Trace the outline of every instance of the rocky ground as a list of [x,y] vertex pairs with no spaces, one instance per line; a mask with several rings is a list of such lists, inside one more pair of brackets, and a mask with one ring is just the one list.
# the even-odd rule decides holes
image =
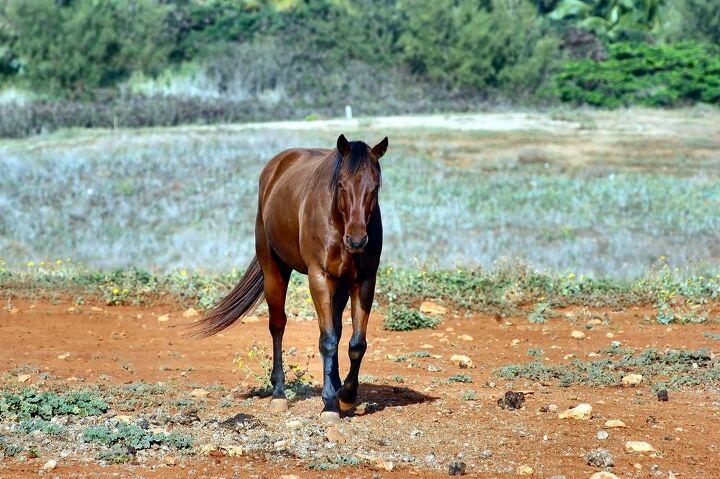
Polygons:
[[[203,342],[186,339],[184,325],[195,319],[193,313],[173,304],[134,306],[75,305],[68,298],[44,302],[15,301],[0,313],[0,367],[4,397],[0,405],[0,477],[223,477],[445,477],[451,474],[475,477],[613,478],[719,477],[720,367],[716,356],[720,343],[720,323],[657,325],[651,308],[637,307],[622,310],[577,308],[556,311],[543,322],[530,322],[527,316],[502,318],[462,314],[432,303],[423,307],[442,321],[437,328],[394,333],[382,329],[382,315],[372,316],[358,407],[334,426],[320,424],[318,333],[315,321],[291,320],[284,338],[291,397],[289,412],[272,414],[263,390],[269,343],[266,318],[260,316]],[[708,319],[718,317],[718,307],[707,306]],[[349,363],[343,350],[340,369],[346,371]]]

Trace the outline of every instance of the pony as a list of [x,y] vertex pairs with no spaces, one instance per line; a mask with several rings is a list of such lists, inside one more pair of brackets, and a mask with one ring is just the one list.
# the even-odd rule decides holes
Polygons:
[[[285,303],[290,275],[293,270],[308,276],[310,290],[319,324],[319,346],[323,368],[322,398],[324,406],[320,416],[322,422],[337,423],[341,412],[346,413],[354,407],[358,391],[360,365],[367,348],[366,331],[373,301],[383,239],[382,221],[378,195],[382,183],[380,161],[389,146],[387,137],[371,148],[363,141],[349,141],[341,133],[334,149],[310,148],[292,148],[279,153],[268,162],[260,174],[258,204],[255,229],[255,245],[256,253],[239,282],[227,295],[194,325],[196,337],[208,337],[226,329],[254,310],[264,296],[269,310],[269,328],[273,345],[272,389],[271,410],[280,412],[288,409],[284,386],[285,379],[282,364],[282,341],[287,321]],[[338,361],[338,345],[342,332],[342,314],[349,299],[351,304],[352,330],[348,349],[350,368],[345,380],[341,382]]]

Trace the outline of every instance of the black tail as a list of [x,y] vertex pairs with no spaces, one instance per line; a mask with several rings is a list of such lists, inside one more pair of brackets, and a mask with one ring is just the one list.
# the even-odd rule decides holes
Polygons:
[[191,336],[196,339],[209,337],[229,327],[246,315],[254,310],[263,298],[264,277],[256,256],[254,257],[242,278],[229,294],[202,317],[198,322],[191,325],[192,331]]

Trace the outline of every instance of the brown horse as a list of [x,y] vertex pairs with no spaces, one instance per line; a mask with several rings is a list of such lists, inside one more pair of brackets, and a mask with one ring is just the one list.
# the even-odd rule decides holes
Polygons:
[[[350,142],[340,134],[336,149],[292,149],[282,152],[270,160],[260,174],[258,210],[256,221],[256,256],[235,288],[197,323],[197,336],[208,337],[228,327],[253,310],[264,295],[269,309],[269,327],[273,342],[273,366],[271,374],[273,397],[270,403],[272,410],[287,410],[282,362],[282,339],[286,325],[285,302],[289,278],[292,270],[308,275],[311,295],[317,312],[320,331],[319,347],[323,361],[322,421],[338,422],[340,410],[345,412],[352,408],[357,397],[359,368],[366,349],[366,330],[373,299],[382,245],[382,226],[378,195],[381,182],[380,160],[388,146],[388,137],[372,148],[360,141]],[[350,298],[353,332],[349,342],[350,372],[341,384],[338,363],[338,344],[342,330],[342,314]]]

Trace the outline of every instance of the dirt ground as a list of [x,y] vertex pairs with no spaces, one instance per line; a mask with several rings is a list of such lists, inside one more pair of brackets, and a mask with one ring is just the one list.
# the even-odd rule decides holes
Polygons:
[[[660,402],[647,382],[637,387],[569,387],[518,380],[511,382],[497,376],[496,370],[505,365],[532,361],[527,351],[541,348],[540,359],[548,364],[565,364],[608,348],[613,340],[629,348],[685,349],[710,348],[716,355],[720,342],[705,333],[720,334],[718,323],[664,326],[644,319],[652,308],[636,307],[620,311],[605,309],[592,312],[608,319],[587,329],[582,322],[567,319],[587,314],[582,308],[563,310],[560,318],[533,325],[526,317],[504,318],[448,312],[437,329],[397,333],[384,331],[379,313],[371,318],[368,349],[363,366],[358,410],[343,419],[337,429],[344,439],[329,443],[318,420],[321,404],[318,393],[291,401],[288,413],[272,414],[267,399],[247,395],[256,382],[233,363],[236,353],[245,354],[254,343],[270,346],[266,317],[260,317],[209,339],[194,342],[184,337],[182,308],[177,305],[129,306],[81,305],[61,301],[33,303],[17,301],[12,312],[0,311],[0,375],[4,374],[4,387],[18,388],[19,371],[31,373],[25,385],[59,388],[108,387],[140,382],[172,384],[174,394],[188,398],[196,387],[210,393],[201,402],[197,421],[185,429],[195,437],[193,453],[162,452],[120,465],[100,463],[88,452],[63,445],[69,452],[58,458],[56,445],[42,442],[38,458],[8,457],[0,461],[0,478],[37,477],[43,464],[52,456],[59,461],[55,470],[40,473],[41,477],[274,478],[293,474],[299,477],[446,477],[452,461],[465,462],[467,477],[513,477],[522,474],[538,477],[586,478],[601,469],[587,464],[582,455],[600,447],[612,453],[615,465],[610,470],[621,478],[668,477],[720,477],[720,391],[712,385],[671,392],[669,402]],[[316,382],[322,377],[317,351],[318,331],[315,321],[289,321],[285,336],[284,349],[295,353],[287,359],[306,367]],[[241,413],[262,423],[258,436],[227,433],[217,429],[217,422]],[[312,466],[318,454],[358,458],[360,463],[326,471]],[[524,407],[514,412],[498,408],[497,401],[508,389],[527,392]],[[583,402],[593,405],[591,420],[559,419],[552,404],[562,411]],[[241,440],[243,452],[233,456],[218,450],[208,454],[197,452],[199,445]],[[626,441],[646,441],[657,451],[648,453],[626,452]],[[469,355],[474,366],[462,370],[449,359],[455,354]],[[106,415],[150,415],[152,407],[129,411],[109,411]],[[341,371],[347,372],[347,331],[341,346]],[[394,361],[399,355],[426,350],[431,356]],[[447,382],[448,377],[460,373],[470,376],[472,383]],[[610,419],[621,419],[627,427],[609,429],[603,425]],[[573,339],[572,330],[584,330],[585,339]],[[609,434],[605,440],[596,435],[601,429]],[[469,391],[475,391],[474,400],[468,400]]]

